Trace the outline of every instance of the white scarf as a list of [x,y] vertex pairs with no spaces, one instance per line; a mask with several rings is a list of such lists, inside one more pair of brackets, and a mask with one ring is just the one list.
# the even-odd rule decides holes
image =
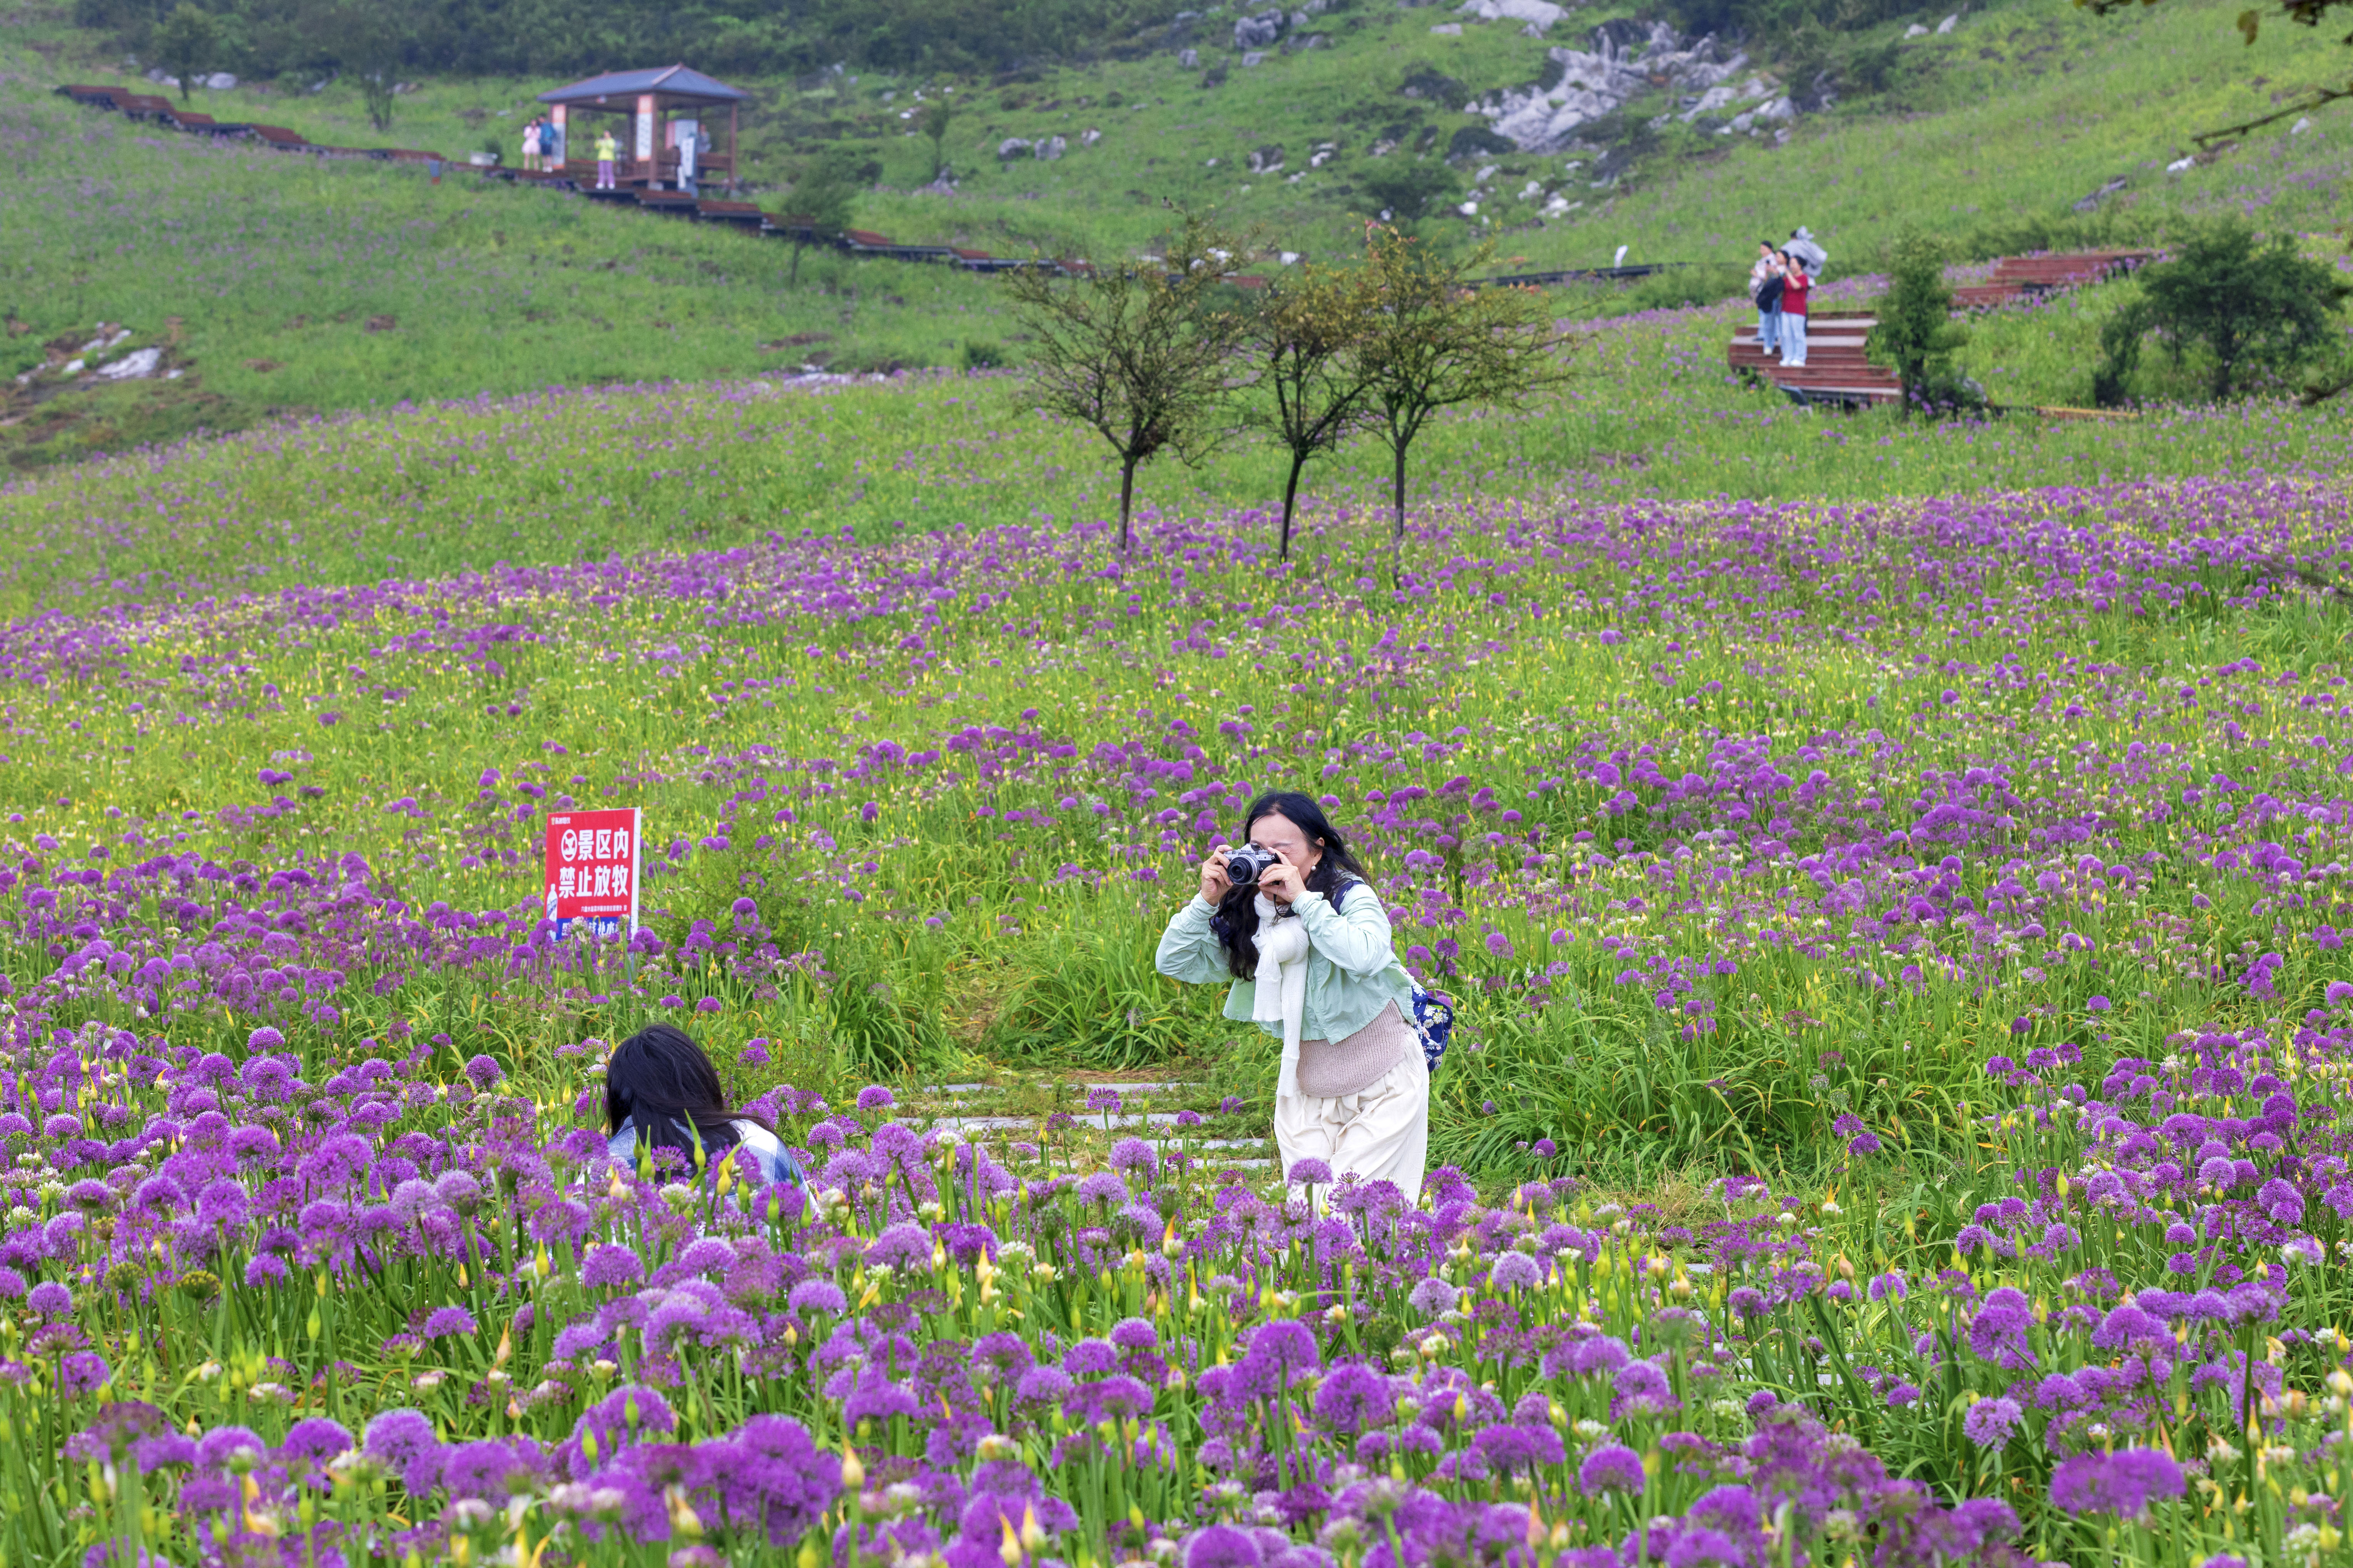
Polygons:
[[1253,899],[1259,923],[1254,942],[1258,955],[1251,1016],[1253,1021],[1282,1025],[1283,1053],[1278,1091],[1293,1092],[1303,1020],[1304,1000],[1310,943],[1303,922],[1293,910],[1278,910],[1262,893]]

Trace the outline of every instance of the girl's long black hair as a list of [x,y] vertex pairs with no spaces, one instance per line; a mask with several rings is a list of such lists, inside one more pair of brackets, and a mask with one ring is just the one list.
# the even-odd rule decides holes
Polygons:
[[679,1151],[692,1163],[699,1141],[706,1161],[734,1147],[740,1140],[733,1121],[745,1119],[765,1126],[764,1119],[730,1107],[717,1071],[699,1044],[684,1031],[668,1023],[653,1023],[627,1038],[612,1052],[606,1068],[607,1130],[616,1132],[627,1120],[641,1143]]
[[[1269,816],[1282,816],[1298,827],[1312,846],[1321,846],[1321,858],[1315,868],[1304,878],[1304,889],[1329,896],[1338,889],[1366,879],[1366,873],[1315,800],[1302,792],[1269,791],[1251,800],[1241,820],[1245,842],[1254,823]],[[1220,900],[1211,924],[1233,974],[1240,979],[1254,979],[1258,954],[1254,940],[1259,921],[1254,904],[1256,888],[1233,888]]]

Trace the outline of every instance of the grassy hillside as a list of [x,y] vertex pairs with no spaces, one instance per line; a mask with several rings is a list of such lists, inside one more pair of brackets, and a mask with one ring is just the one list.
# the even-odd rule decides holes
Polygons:
[[[181,379],[0,406],[0,448],[20,466],[298,413],[598,382],[742,376],[813,360],[843,369],[945,364],[1020,352],[987,280],[898,264],[813,258],[790,287],[786,247],[453,176],[433,188],[414,169],[311,163],[157,132],[66,105],[46,90],[61,79],[137,79],[54,9],[18,12],[0,57],[0,216],[12,235],[37,235],[0,282],[0,371],[12,375],[105,321],[167,348]],[[2157,233],[2184,216],[2231,210],[2292,229],[2332,228],[2353,134],[2341,110],[2300,135],[2277,127],[2208,165],[2166,174],[2189,130],[2241,116],[2342,63],[2335,44],[2283,27],[2242,47],[2227,4],[2175,4],[2111,24],[2042,0],[1972,14],[1957,30],[1881,51],[1881,93],[1800,121],[1788,143],[1669,131],[1631,136],[1649,149],[1615,188],[1597,193],[1570,158],[1498,157],[1482,195],[1482,230],[1458,218],[1432,226],[1448,238],[1493,234],[1508,266],[1605,262],[1622,243],[1632,259],[1737,260],[1749,238],[1807,222],[1831,244],[1834,273],[1866,265],[1879,239],[1905,225],[1943,227],[1988,245],[2066,215],[2069,203],[2117,175],[2127,183],[2107,207],[2119,232]],[[1458,38],[1430,32],[1437,11],[1392,12],[1359,3],[1317,19],[1332,45],[1241,68],[1229,48],[1231,15],[1211,11],[1196,30],[1202,68],[1180,68],[1174,51],[1000,79],[931,82],[960,106],[947,140],[958,193],[924,194],[930,147],[900,120],[918,83],[869,72],[757,82],[747,142],[754,183],[785,179],[796,153],[832,141],[861,147],[881,170],[857,221],[898,236],[1019,249],[1130,250],[1151,243],[1170,200],[1212,207],[1297,251],[1337,251],[1355,237],[1364,181],[1477,124],[1434,79],[1476,92],[1535,76],[1546,43],[1473,22]],[[287,123],[320,142],[417,144],[457,154],[519,127],[537,81],[426,81],[377,134],[350,87],[262,84],[198,96],[212,113]],[[1060,162],[994,159],[1000,140],[1060,133],[1072,148]],[[1285,173],[1250,176],[1246,155],[1267,145],[1285,150]],[[1556,194],[1588,205],[1547,225],[1532,212]],[[1577,43],[1601,7],[1556,29],[1553,41]],[[1855,49],[1894,42],[1894,26],[1848,40]],[[1309,171],[1310,150],[1329,141],[1339,151]]]

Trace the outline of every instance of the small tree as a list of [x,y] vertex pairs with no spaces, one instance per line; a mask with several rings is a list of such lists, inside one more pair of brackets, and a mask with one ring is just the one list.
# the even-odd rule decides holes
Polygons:
[[1356,352],[1369,331],[1377,297],[1368,270],[1342,271],[1306,263],[1271,289],[1241,327],[1242,346],[1257,366],[1243,409],[1243,424],[1273,438],[1290,456],[1281,521],[1279,558],[1287,559],[1297,489],[1303,467],[1313,458],[1334,450],[1347,436],[1368,426],[1371,414],[1366,357]]
[[1223,274],[1238,246],[1204,219],[1187,213],[1162,262],[1079,268],[1074,277],[1045,263],[1011,273],[1004,286],[1015,315],[1034,340],[1029,350],[1034,395],[1040,409],[1093,428],[1113,448],[1121,467],[1119,549],[1124,558],[1130,548],[1134,480],[1137,467],[1168,448],[1191,460],[1220,434],[1212,416],[1224,392],[1224,371],[1239,328]]
[[788,192],[787,205],[797,222],[791,231],[793,248],[787,282],[797,287],[798,268],[805,247],[814,239],[835,237],[850,226],[853,202],[860,179],[856,157],[846,149],[833,148],[820,153],[803,166]]
[[944,99],[934,99],[925,104],[917,120],[917,129],[931,142],[934,160],[933,181],[936,183],[946,175],[947,168],[944,153],[944,142],[953,119],[952,106]]
[[164,69],[178,79],[184,102],[189,101],[193,79],[211,64],[220,46],[219,29],[212,16],[184,0],[158,26],[152,45]]
[[2327,265],[2300,256],[2291,237],[2281,234],[2263,246],[2248,225],[2234,219],[2203,228],[2181,244],[2173,259],[2143,269],[2141,279],[2151,323],[2169,341],[2177,366],[2189,343],[2201,343],[2212,360],[2208,388],[2215,400],[2228,399],[2248,372],[2289,373],[2327,353],[2334,340],[2332,316],[2353,292]]
[[1865,344],[1872,361],[1894,370],[1901,383],[1903,416],[1906,418],[1930,383],[1950,380],[1951,355],[1968,341],[1968,330],[1952,321],[1953,293],[1943,276],[1943,246],[1928,237],[1907,235],[1891,245],[1886,258],[1892,284],[1877,305],[1877,321]]
[[1366,269],[1377,300],[1356,353],[1380,436],[1393,455],[1392,582],[1400,584],[1409,447],[1432,417],[1447,407],[1473,403],[1517,404],[1537,390],[1564,381],[1567,376],[1547,301],[1534,289],[1470,287],[1465,274],[1490,259],[1492,245],[1451,263],[1434,256],[1423,243],[1386,229],[1374,230]]

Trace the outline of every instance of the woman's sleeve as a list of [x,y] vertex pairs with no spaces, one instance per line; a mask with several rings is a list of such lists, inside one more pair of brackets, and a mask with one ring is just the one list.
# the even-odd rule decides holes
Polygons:
[[1190,900],[1172,916],[1159,942],[1155,965],[1160,973],[1182,983],[1208,983],[1229,976],[1222,950],[1210,926],[1213,907],[1198,897]]
[[1394,959],[1392,931],[1382,900],[1370,887],[1360,884],[1352,889],[1341,910],[1335,910],[1327,898],[1320,892],[1307,892],[1293,902],[1314,948],[1341,971],[1361,979],[1371,979],[1384,971]]

